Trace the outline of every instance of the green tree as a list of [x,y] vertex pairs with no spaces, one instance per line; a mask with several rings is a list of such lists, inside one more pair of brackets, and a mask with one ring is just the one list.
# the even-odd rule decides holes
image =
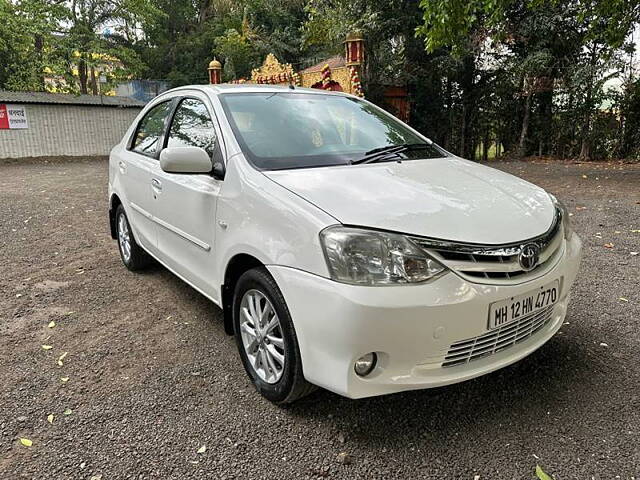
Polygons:
[[[566,121],[562,126],[573,128],[571,137],[580,139],[580,158],[590,158],[592,153],[593,123],[605,104],[607,81],[620,74],[620,49],[640,17],[640,8],[637,3],[622,0],[472,0],[423,0],[419,3],[423,11],[422,21],[415,31],[424,40],[425,48],[430,51],[445,47],[451,49],[455,56],[462,57],[477,49],[483,51],[482,55],[491,59],[481,68],[491,70],[498,52],[506,51],[510,67],[506,67],[519,78],[519,87],[513,92],[520,100],[520,130],[515,151],[520,155],[532,153],[537,145],[537,154],[552,153],[554,148],[552,127],[560,117]],[[572,110],[561,112],[558,107]]]
[[246,34],[242,34],[234,29],[229,29],[222,35],[215,38],[215,51],[225,60],[224,71],[226,79],[234,79],[250,77],[252,68],[259,62],[260,56],[255,50]]
[[135,38],[135,29],[138,22],[151,16],[154,10],[150,4],[143,0],[75,0],[67,4],[67,20],[69,24],[62,41],[62,54],[68,65],[74,65],[77,70],[80,93],[88,93],[90,88],[93,94],[99,94],[98,72],[117,80],[121,80],[129,75],[141,71],[141,62],[130,44]]
[[621,139],[620,154],[624,157],[631,157],[640,160],[640,130],[637,125],[640,125],[640,80],[630,80],[625,86],[624,94],[620,100],[623,121],[623,126],[621,129]]
[[300,28],[305,17],[304,0],[288,0],[280,2],[269,2],[265,0],[206,0],[202,2],[194,2],[190,0],[150,0],[161,15],[143,22],[144,39],[135,48],[147,60],[148,68],[145,73],[149,77],[167,79],[174,86],[191,83],[203,83],[207,81],[206,67],[210,60],[215,56],[224,63],[224,78],[228,80],[249,76],[252,69],[258,67],[267,53],[273,53],[282,61],[297,64],[301,62],[301,41]]
[[31,90],[40,91],[45,90],[44,74],[46,69],[52,62],[52,48],[60,21],[65,17],[65,9],[61,1],[33,0],[20,0],[13,2],[6,0],[0,0],[0,23],[3,27],[3,32],[0,36],[0,88],[12,90]]

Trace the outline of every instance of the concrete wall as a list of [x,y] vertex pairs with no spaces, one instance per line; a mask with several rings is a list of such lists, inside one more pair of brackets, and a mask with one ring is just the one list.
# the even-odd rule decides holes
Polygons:
[[67,156],[108,155],[112,147],[121,140],[125,132],[139,112],[140,108],[132,108],[73,105],[31,104],[20,104],[16,102],[15,105],[25,105],[29,129],[0,129],[0,158],[11,158],[49,156]]

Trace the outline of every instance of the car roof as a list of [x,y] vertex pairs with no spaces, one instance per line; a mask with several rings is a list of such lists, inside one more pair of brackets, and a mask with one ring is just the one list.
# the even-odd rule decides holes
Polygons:
[[308,93],[322,95],[351,96],[342,92],[327,91],[319,89],[300,87],[296,86],[292,89],[289,85],[273,85],[251,84],[210,84],[208,85],[186,85],[170,90],[164,93],[176,92],[185,89],[199,90],[211,95],[217,95],[229,93],[276,93],[280,92],[301,93]]

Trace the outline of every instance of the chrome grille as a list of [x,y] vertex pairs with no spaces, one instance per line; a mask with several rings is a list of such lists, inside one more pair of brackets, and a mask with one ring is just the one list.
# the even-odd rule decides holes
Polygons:
[[[468,277],[472,281],[489,283],[498,280],[524,279],[530,275],[534,275],[544,267],[555,264],[561,254],[563,233],[561,212],[558,210],[552,226],[546,233],[536,238],[513,244],[492,246],[486,245],[468,244],[417,237],[410,237],[412,241],[425,250],[432,256],[450,269]],[[532,243],[536,244],[539,249],[539,262],[533,270],[527,271],[523,270],[518,261],[518,257],[523,246]]]
[[480,336],[457,342],[451,345],[442,364],[443,367],[450,367],[470,362],[506,349],[529,338],[549,323],[552,317],[553,304],[536,313],[511,322]]

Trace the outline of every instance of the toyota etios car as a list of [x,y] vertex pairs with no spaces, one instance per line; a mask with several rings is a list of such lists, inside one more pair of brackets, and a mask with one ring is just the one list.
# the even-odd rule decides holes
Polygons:
[[581,240],[571,230],[567,213],[560,202],[540,188],[509,174],[455,157],[375,105],[346,94],[291,87],[236,85],[182,87],[162,94],[147,105],[111,153],[109,169],[109,204],[112,236],[117,239],[122,260],[129,270],[140,270],[152,257],[223,309],[225,330],[235,336],[242,363],[257,390],[274,403],[292,402],[319,386],[351,398],[440,386],[477,377],[520,360],[548,341],[561,327],[580,260]]

